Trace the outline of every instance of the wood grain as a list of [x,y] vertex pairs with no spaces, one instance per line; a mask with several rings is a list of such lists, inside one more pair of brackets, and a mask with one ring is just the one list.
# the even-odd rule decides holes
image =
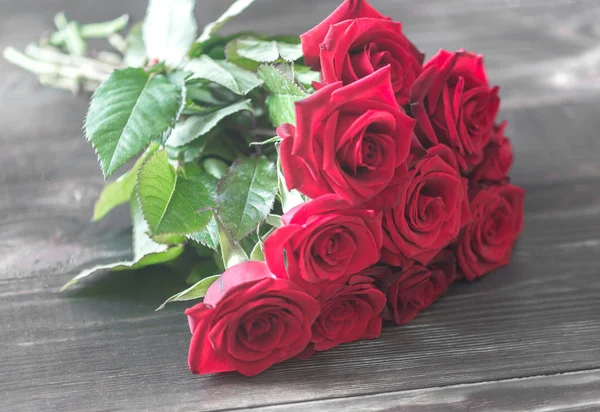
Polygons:
[[[154,314],[157,305],[182,287],[182,276],[169,268],[103,275],[69,294],[57,294],[58,288],[80,270],[91,265],[127,258],[131,253],[127,211],[120,208],[99,224],[90,223],[92,208],[103,182],[93,149],[82,139],[81,124],[89,98],[42,88],[34,78],[0,60],[0,357],[0,410],[220,410],[272,405],[273,409],[316,410],[526,410],[599,410],[600,348],[600,139],[600,48],[600,4],[595,0],[430,0],[426,2],[372,0],[383,12],[403,21],[406,33],[430,56],[439,47],[454,49],[462,47],[485,54],[491,80],[501,86],[503,110],[517,154],[512,179],[527,189],[525,229],[510,266],[474,284],[455,284],[445,298],[404,328],[386,327],[380,340],[345,345],[306,361],[291,360],[251,379],[233,374],[198,377],[187,372],[186,358],[189,335],[181,304]],[[143,13],[145,0],[45,0],[0,1],[0,48],[11,45],[22,47],[51,26],[53,14],[61,9],[80,21],[98,21],[128,12],[138,19]],[[258,0],[242,19],[233,19],[225,31],[251,30],[300,33],[319,21],[337,5],[338,0]],[[218,16],[228,5],[221,0],[201,0],[197,12],[201,25]]]
[[547,376],[540,376],[525,378],[432,388],[421,390],[407,391],[291,404],[284,404],[260,409],[264,411],[317,411],[340,410],[348,412],[403,410],[414,412],[454,412],[479,410],[513,412],[529,411],[538,412],[553,410],[571,411],[576,410],[597,410],[600,399],[600,370],[595,370]]

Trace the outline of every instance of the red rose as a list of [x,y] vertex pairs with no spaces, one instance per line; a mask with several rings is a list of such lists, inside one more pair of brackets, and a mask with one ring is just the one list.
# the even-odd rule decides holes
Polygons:
[[468,280],[473,280],[491,271],[508,264],[513,246],[522,228],[522,221],[524,197],[524,190],[509,184],[477,189],[471,196],[471,209],[473,220],[464,229],[458,241],[457,254],[459,268]]
[[410,89],[416,78],[420,74],[423,56],[409,40],[403,35],[401,23],[387,20],[368,18],[360,18],[352,20],[347,20],[331,26],[321,46],[320,58],[323,83],[332,83],[341,81],[345,84],[349,84],[369,75],[381,68],[389,65],[391,69],[392,86],[399,105],[404,105],[408,103]]
[[513,154],[510,140],[504,136],[504,129],[507,123],[502,123],[501,125],[495,126],[491,141],[484,150],[484,157],[482,162],[473,170],[469,176],[470,182],[475,183],[483,182],[498,183],[507,181],[507,176],[513,160]]
[[270,269],[277,277],[288,278],[305,289],[312,295],[318,295],[322,289],[332,284],[344,284],[350,276],[367,268],[378,261],[382,242],[381,215],[372,211],[353,208],[345,201],[333,195],[326,195],[305,203],[291,210],[282,217],[284,225],[276,230],[265,242],[264,249],[265,258]]
[[348,285],[339,285],[333,284],[325,288],[319,297],[321,305],[321,312],[312,328],[313,334],[310,346],[303,352],[302,357],[308,357],[313,351],[324,351],[332,348],[340,344],[363,339],[375,339],[381,334],[382,320],[380,315],[386,303],[386,296],[373,285],[373,278],[359,274],[350,278]]
[[481,162],[484,148],[490,139],[494,120],[498,111],[500,102],[497,87],[490,88],[483,64],[482,56],[462,51],[454,54],[441,49],[432,59],[423,66],[423,71],[414,83],[411,92],[411,111],[417,121],[416,132],[424,146],[428,147],[441,143],[449,146],[455,151],[462,171],[464,171]]
[[390,68],[386,67],[346,87],[338,82],[324,87],[304,100],[296,103],[296,129],[290,125],[282,125],[277,132],[283,139],[280,149],[281,162],[288,189],[297,189],[312,199],[325,194],[334,193],[355,205],[370,201],[365,207],[376,208],[394,205],[398,200],[397,190],[392,186],[405,179],[406,167],[405,161],[408,155],[414,122],[396,103],[391,85]]
[[209,288],[203,302],[185,311],[193,336],[190,344],[189,361],[190,370],[194,373],[205,374],[236,370],[247,376],[256,375],[274,364],[293,357],[304,350],[311,338],[311,327],[319,312],[319,304],[299,287],[284,279],[278,279],[270,273],[264,262],[249,261],[230,268]]
[[319,70],[320,46],[331,26],[345,20],[361,18],[389,19],[389,17],[385,17],[370,5],[367,1],[361,0],[345,0],[335,11],[322,22],[315,27],[300,36],[304,58],[306,65],[311,67],[315,70]]
[[426,155],[414,165],[409,172],[409,178],[400,188],[401,201],[395,208],[384,213],[383,222],[384,235],[381,261],[396,266],[404,266],[406,261],[410,259],[426,264],[440,251],[457,237],[461,229],[470,219],[467,189],[467,180],[461,177],[456,161],[451,150],[442,144],[429,149]]
[[416,314],[428,307],[439,298],[445,294],[449,286],[456,278],[456,261],[454,255],[448,251],[442,251],[427,267],[416,263],[410,263],[408,267],[395,269],[391,275],[380,281],[380,285],[387,298],[387,305],[382,315],[385,320],[392,320],[397,324],[405,324],[414,318]]

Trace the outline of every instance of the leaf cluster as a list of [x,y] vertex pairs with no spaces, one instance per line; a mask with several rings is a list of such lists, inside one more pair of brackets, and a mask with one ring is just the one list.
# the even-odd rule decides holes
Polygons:
[[[198,252],[201,258],[216,261],[220,271],[242,260],[262,258],[262,244],[280,214],[304,199],[298,194],[285,188],[277,157],[275,127],[285,123],[295,123],[295,102],[309,95],[315,75],[299,63],[302,53],[298,37],[269,37],[248,33],[224,37],[215,33],[226,21],[242,12],[253,0],[238,0],[218,19],[204,28],[198,39],[193,0],[151,0],[143,24],[134,27],[132,46],[135,52],[126,55],[134,66],[145,63],[145,67],[127,67],[113,71],[94,93],[85,122],[85,134],[97,153],[102,173],[108,178],[136,158],[130,169],[106,185],[95,207],[93,220],[100,220],[118,205],[130,204],[134,236],[134,259],[84,271],[65,286],[69,286],[99,270],[135,269],[149,264],[166,263],[180,256],[186,244]],[[188,279],[195,284],[166,302],[200,298],[219,274],[205,266],[197,266]]]

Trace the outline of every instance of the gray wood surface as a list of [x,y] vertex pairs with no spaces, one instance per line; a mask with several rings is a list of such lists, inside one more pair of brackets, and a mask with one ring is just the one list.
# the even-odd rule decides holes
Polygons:
[[[188,372],[186,362],[189,333],[181,304],[154,314],[156,306],[183,286],[182,277],[167,269],[105,275],[70,293],[58,294],[58,288],[84,267],[129,257],[131,253],[127,211],[120,209],[98,224],[89,223],[94,202],[104,184],[92,148],[83,140],[81,128],[88,97],[43,88],[34,78],[0,60],[0,370],[0,411],[65,410],[217,410],[267,407],[273,410],[407,410],[411,411],[524,410],[600,410],[600,68],[600,3],[596,0],[372,0],[374,5],[403,22],[407,33],[429,56],[441,47],[454,49],[462,47],[485,54],[491,80],[501,86],[503,111],[516,152],[513,180],[527,189],[525,228],[510,266],[473,284],[456,284],[442,300],[405,327],[385,329],[380,340],[345,345],[306,361],[289,361],[251,379],[237,375],[195,376]],[[19,0],[0,0],[0,48],[10,45],[22,47],[52,26],[52,15],[61,9],[80,21],[102,21],[126,12],[141,18],[145,0]],[[337,0],[258,0],[244,18],[232,21],[225,29],[299,33],[317,23],[338,4]],[[198,17],[201,24],[216,18],[228,5],[223,0],[199,0]]]

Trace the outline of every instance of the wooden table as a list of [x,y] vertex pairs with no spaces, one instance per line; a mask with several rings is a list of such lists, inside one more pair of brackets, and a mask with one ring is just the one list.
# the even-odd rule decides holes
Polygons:
[[[508,410],[600,410],[600,23],[599,0],[372,0],[374,6],[404,22],[406,33],[430,56],[439,48],[464,48],[485,54],[491,80],[501,86],[504,117],[517,154],[512,179],[527,190],[525,228],[510,266],[473,284],[455,284],[447,296],[405,327],[388,327],[378,340],[344,345],[306,361],[288,361],[253,379],[234,374],[195,376],[189,373],[186,362],[190,334],[180,304],[155,313],[156,306],[183,286],[182,277],[165,269],[133,274],[115,273],[97,278],[87,286],[64,295],[57,289],[82,268],[131,256],[127,210],[118,210],[100,224],[90,224],[92,206],[104,183],[92,147],[82,138],[82,123],[89,96],[42,88],[33,77],[0,61],[0,411],[74,410],[216,410],[259,407],[274,411],[317,410],[359,411],[382,409],[421,411]],[[10,44],[21,48],[52,26],[52,14],[63,9],[80,22],[101,21],[125,13],[142,18],[145,0],[0,0],[0,49]],[[243,18],[230,22],[227,31],[250,29],[299,33],[317,23],[337,5],[338,0],[260,0]],[[198,0],[198,17],[201,25],[217,17],[228,5],[226,0]]]

